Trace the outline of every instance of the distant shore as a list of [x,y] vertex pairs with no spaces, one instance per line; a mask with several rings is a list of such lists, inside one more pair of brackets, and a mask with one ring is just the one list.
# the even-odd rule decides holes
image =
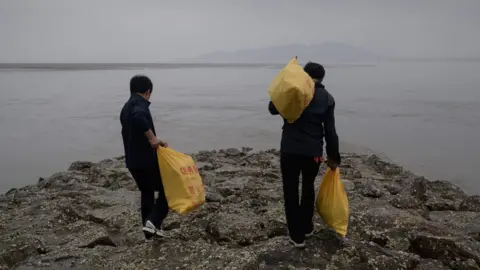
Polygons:
[[[119,70],[142,69],[154,69],[197,68],[236,68],[240,67],[251,68],[261,68],[263,67],[280,69],[284,67],[286,63],[251,63],[219,62],[167,62],[163,63],[0,63],[0,70],[50,70],[54,71],[69,70]],[[352,67],[366,67],[373,66],[376,64],[368,63],[339,63],[325,66],[332,68],[339,66]]]
[[[225,67],[223,68],[244,66],[245,67],[271,67],[282,68],[286,63],[286,61],[270,62],[251,62],[217,61],[171,61],[167,62],[133,63],[0,63],[0,70],[19,69],[24,69],[67,70],[81,70],[130,69],[153,68],[151,69],[174,68],[185,68],[210,67],[212,68]],[[374,61],[340,61],[330,63],[330,65],[337,66],[351,66],[364,67],[373,66],[381,63],[396,62],[480,62],[480,58],[391,58],[386,60]],[[328,67],[329,63],[323,63]]]
[[0,70],[5,69],[21,69],[26,70],[30,69],[41,70],[106,70],[139,69],[150,68],[155,69],[170,68],[185,68],[210,67],[214,68],[223,67],[225,68],[242,66],[249,67],[260,67],[276,65],[282,65],[280,64],[250,63],[4,63],[0,63]]

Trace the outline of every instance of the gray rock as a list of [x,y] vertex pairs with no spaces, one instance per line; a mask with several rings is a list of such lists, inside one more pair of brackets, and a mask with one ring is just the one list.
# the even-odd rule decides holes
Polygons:
[[405,260],[405,258],[400,257],[396,257],[384,255],[382,255],[375,258],[369,259],[368,261],[368,265],[370,269],[412,269],[415,265],[417,263],[415,258],[412,258]]
[[351,191],[355,189],[355,183],[352,181],[347,179],[343,179],[341,180],[344,186],[344,187],[347,192]]
[[438,261],[432,260],[424,260],[417,265],[414,270],[446,270],[451,269],[442,263]]
[[[307,248],[303,250],[292,248],[288,241],[288,232],[283,205],[283,193],[278,150],[252,152],[248,148],[214,151],[204,151],[192,154],[204,181],[207,203],[186,215],[169,214],[163,225],[169,238],[145,244],[140,222],[140,195],[131,176],[125,166],[123,157],[104,160],[98,163],[78,162],[73,164],[70,171],[54,174],[35,185],[14,189],[0,196],[0,269],[270,269],[441,269],[442,265],[456,269],[478,269],[480,230],[478,223],[480,212],[476,212],[476,197],[468,197],[460,190],[447,182],[433,182],[420,178],[396,165],[385,162],[378,158],[345,153],[341,170],[343,183],[349,197],[350,220],[348,230],[349,244],[345,245],[324,223],[321,217],[314,215],[315,233],[307,242]],[[465,209],[461,211],[426,211],[426,204],[432,209]]]
[[85,161],[78,161],[71,164],[68,170],[71,171],[78,171],[89,170],[92,166],[93,168],[94,163],[93,162]]
[[362,172],[358,170],[354,170],[353,174],[353,178],[356,179],[361,179],[363,177]]
[[101,236],[88,243],[84,245],[78,246],[81,248],[94,248],[98,246],[106,246],[117,247],[117,246],[109,236]]
[[465,211],[480,212],[480,197],[479,195],[475,195],[469,197],[463,201],[462,202],[459,207],[460,210]]
[[242,147],[242,151],[243,153],[247,153],[253,150],[253,148],[249,147]]
[[220,202],[224,200],[224,197],[220,194],[211,188],[207,187],[205,187],[206,191],[206,201],[209,202]]
[[392,195],[396,195],[400,193],[403,189],[403,187],[399,185],[394,183],[389,183],[391,184],[384,185],[384,188]]
[[432,221],[442,224],[447,227],[458,233],[470,236],[478,241],[480,240],[480,225],[477,220],[480,220],[480,212],[472,212],[458,211],[460,212],[452,211],[435,211],[429,213],[429,216]]
[[383,190],[378,187],[373,183],[369,182],[371,183],[359,183],[355,185],[355,188],[358,189],[363,196],[373,198],[378,198],[382,197],[385,193]]
[[48,250],[43,240],[37,237],[33,236],[18,236],[17,238],[6,240],[8,241],[2,241],[2,248],[0,251],[0,266],[3,265],[9,269],[14,266],[24,261],[31,256],[46,254]]
[[125,168],[125,163],[124,159],[120,158],[116,158],[112,159],[107,159],[103,160],[96,164],[95,165],[96,168],[101,169],[108,169],[106,168],[112,169]]
[[372,155],[366,159],[366,163],[372,167],[375,171],[386,176],[397,175],[399,175],[403,173],[404,169],[400,166],[386,162],[382,160],[377,156],[376,155]]
[[411,245],[410,247],[410,251],[419,255],[424,258],[429,258],[439,260],[446,264],[459,259],[467,260],[471,259],[477,262],[480,262],[480,249],[479,245],[468,240],[455,237],[445,237],[420,234],[413,236],[410,240]]
[[410,187],[410,194],[414,197],[421,202],[425,202],[428,198],[427,193],[428,186],[428,182],[424,177],[415,178]]
[[88,179],[88,175],[83,174],[80,172],[76,172],[71,171],[67,172],[62,172],[53,174],[52,176],[43,181],[38,183],[37,185],[41,188],[60,188],[69,186],[73,186],[76,184],[85,183]]
[[244,152],[241,151],[236,148],[229,148],[224,151],[224,153],[228,156],[233,156],[231,157],[241,156]]
[[197,162],[196,165],[198,169],[198,170],[203,171],[211,171],[215,169],[215,167],[210,163],[201,162]]
[[451,200],[438,200],[435,198],[431,198],[427,201],[426,205],[430,211],[457,211],[459,207],[459,203]]
[[260,220],[256,219],[255,215],[246,211],[242,211],[242,215],[227,213],[217,213],[212,219],[206,229],[207,233],[217,242],[225,242],[234,243],[244,247],[252,244],[259,239],[267,239],[268,237],[266,230],[258,230],[266,225]]
[[476,270],[480,269],[480,267],[478,263],[474,260],[473,259],[469,259],[465,261],[457,261],[450,263],[450,265],[451,269],[456,270]]
[[445,181],[435,181],[426,183],[427,189],[426,195],[427,199],[426,202],[426,206],[432,211],[457,211],[461,202],[465,200],[467,196],[461,189],[449,182]]

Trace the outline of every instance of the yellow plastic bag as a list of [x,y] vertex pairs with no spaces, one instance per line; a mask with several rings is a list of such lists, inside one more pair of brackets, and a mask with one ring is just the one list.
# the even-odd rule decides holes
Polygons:
[[312,79],[297,62],[297,58],[295,57],[282,69],[272,81],[269,88],[269,94],[272,102],[282,117],[286,119],[290,123],[295,122],[301,115],[312,99],[314,94],[314,82]]
[[345,191],[344,186],[340,179],[339,168],[334,171],[327,169],[322,181],[317,197],[316,206],[317,211],[327,225],[335,230],[339,234],[343,236],[347,234],[349,215],[348,197]]
[[204,204],[205,200],[205,191],[201,177],[192,157],[176,151],[170,148],[159,147],[157,151],[159,166],[166,197],[170,209],[180,214],[184,214],[188,213]]

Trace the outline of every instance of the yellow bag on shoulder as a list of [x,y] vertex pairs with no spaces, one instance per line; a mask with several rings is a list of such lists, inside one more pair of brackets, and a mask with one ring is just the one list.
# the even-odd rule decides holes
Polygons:
[[322,181],[317,197],[316,206],[317,211],[327,225],[335,230],[339,234],[343,236],[347,234],[349,215],[348,197],[345,191],[343,183],[341,182],[339,168],[334,171],[327,169]]
[[297,62],[297,58],[295,57],[280,71],[272,81],[269,88],[269,94],[272,102],[282,117],[290,123],[295,122],[301,115],[312,99],[314,94],[314,82],[312,79]]
[[201,177],[193,159],[189,156],[169,148],[159,147],[157,151],[158,159],[162,181],[169,208],[180,214],[184,214],[188,213],[204,204],[205,200],[205,191]]

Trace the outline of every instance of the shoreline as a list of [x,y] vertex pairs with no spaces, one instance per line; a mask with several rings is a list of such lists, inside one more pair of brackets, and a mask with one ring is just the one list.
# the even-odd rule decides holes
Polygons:
[[[430,181],[374,155],[343,153],[343,163],[340,168],[341,178],[349,197],[350,209],[350,227],[347,235],[351,241],[350,246],[342,246],[315,213],[315,237],[308,240],[306,250],[296,250],[288,244],[279,167],[279,154],[277,150],[257,151],[244,147],[240,150],[233,148],[216,151],[202,151],[191,154],[200,170],[207,193],[207,203],[199,209],[182,217],[171,212],[163,224],[169,238],[160,242],[145,243],[140,229],[139,196],[134,182],[125,167],[122,157],[104,160],[97,163],[84,161],[74,162],[67,171],[56,173],[32,185],[11,189],[0,196],[0,244],[0,269],[55,269],[78,268],[113,269],[152,269],[160,266],[164,269],[265,269],[291,266],[299,268],[342,269],[357,266],[382,269],[478,269],[480,261],[480,195],[470,196],[452,183],[445,181]],[[323,165],[316,184],[317,191],[324,169]]]
[[[71,161],[62,162],[63,165],[55,166],[51,166],[47,169],[43,169],[43,173],[31,173],[29,177],[23,177],[20,179],[28,178],[32,180],[21,184],[13,185],[0,185],[0,195],[4,194],[10,190],[17,189],[35,184],[41,178],[45,178],[57,172],[60,172],[68,169],[71,164],[75,162],[75,159],[67,159]],[[394,163],[398,164],[388,157],[388,155],[379,151],[375,151],[367,147],[360,145],[343,141],[339,142],[342,147],[340,152],[349,153],[355,153],[361,155],[375,155],[381,158],[381,159],[390,163]],[[85,159],[91,162],[96,163],[113,156],[121,156],[117,153],[110,153],[110,156],[102,156],[100,159],[97,154],[93,157]],[[268,147],[255,147],[255,151],[265,151],[271,148]],[[198,152],[204,149],[193,149],[193,153]]]

